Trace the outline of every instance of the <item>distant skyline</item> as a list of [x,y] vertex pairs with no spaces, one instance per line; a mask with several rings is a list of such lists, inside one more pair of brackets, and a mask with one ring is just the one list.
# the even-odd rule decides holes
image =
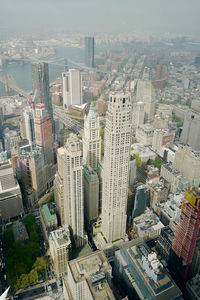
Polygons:
[[47,0],[0,0],[0,31],[14,33],[38,31],[42,32],[53,29],[58,30],[90,32],[102,32],[146,31],[158,33],[174,33],[184,35],[192,34],[197,36],[200,32],[200,20],[199,18],[200,4],[199,0],[131,0]]

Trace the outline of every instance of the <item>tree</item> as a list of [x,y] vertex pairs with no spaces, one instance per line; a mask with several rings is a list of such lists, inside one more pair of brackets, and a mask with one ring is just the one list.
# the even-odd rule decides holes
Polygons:
[[138,156],[140,155],[134,154],[133,156],[136,160],[136,167],[139,168],[140,168],[146,164],[146,162],[142,161],[140,157]]
[[153,165],[160,170],[163,163],[161,159],[158,157],[157,156],[153,162]]
[[35,262],[33,266],[34,269],[40,273],[44,271],[47,267],[48,265],[47,260],[43,257],[38,257]]
[[36,269],[32,269],[28,276],[29,276],[30,285],[31,284],[35,284],[38,280],[38,274]]

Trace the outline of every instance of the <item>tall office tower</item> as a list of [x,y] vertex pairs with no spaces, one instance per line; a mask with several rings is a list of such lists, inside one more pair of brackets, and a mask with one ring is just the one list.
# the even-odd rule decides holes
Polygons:
[[0,193],[0,212],[2,220],[6,220],[22,215],[24,211],[23,207],[21,191],[19,185],[15,178],[11,162],[10,160],[8,161],[0,164],[0,188],[1,186]]
[[130,156],[131,132],[131,107],[130,96],[127,94],[121,93],[114,93],[110,95],[108,109],[106,116],[105,137],[104,148],[105,146],[104,159],[103,185],[102,204],[102,231],[107,241],[110,242],[119,238],[125,238],[126,232],[126,223],[127,215],[126,217],[127,202],[129,178]]
[[88,165],[92,168],[96,170],[99,162],[101,158],[101,143],[100,130],[100,126],[99,117],[95,114],[93,103],[92,105],[91,103],[89,112],[87,116],[85,116],[84,121],[84,125],[83,146],[83,158],[84,164]]
[[62,227],[65,223],[64,212],[64,191],[63,176],[64,162],[64,158],[65,152],[63,147],[62,147],[57,150],[57,162],[58,170],[56,173],[54,183],[54,193],[55,201],[57,205],[61,221],[61,222]]
[[200,138],[199,140],[200,132],[200,107],[197,107],[199,106],[194,104],[196,104],[194,100],[192,103],[192,106],[185,115],[184,121],[183,128],[180,139],[182,143],[190,145],[192,148],[192,149],[197,151],[200,150]]
[[155,111],[155,90],[150,80],[138,80],[137,87],[136,98],[136,102],[143,102],[144,104],[145,119],[149,120],[153,119]]
[[35,97],[34,102],[35,104],[39,103],[43,103],[49,115],[51,120],[52,128],[54,128],[53,123],[54,125],[53,118],[53,113],[49,84],[49,73],[48,64],[43,62],[39,62],[41,63],[33,63],[32,66],[32,86],[33,90],[35,93]]
[[83,246],[84,242],[84,215],[83,182],[83,178],[82,155],[82,145],[78,137],[74,134],[70,134],[64,147],[65,154],[64,157],[64,169],[63,173],[64,193],[64,209],[65,225],[68,225],[72,231],[75,241],[77,247]]
[[99,179],[97,173],[89,166],[84,165],[84,214],[88,224],[99,216]]
[[198,189],[193,187],[185,191],[184,198],[182,206],[182,211],[179,223],[176,228],[175,237],[172,247],[172,249],[180,259],[181,257],[186,267],[184,271],[184,280],[186,283],[189,268],[191,264],[195,248],[196,242],[199,237],[200,217],[200,193]]
[[133,131],[137,131],[135,130],[139,127],[137,126],[144,124],[144,114],[145,116],[144,107],[144,103],[142,102],[135,102],[134,104],[133,102],[132,109],[132,119]]
[[41,103],[37,103],[35,109],[35,118],[34,122],[35,126],[35,135],[36,145],[41,148],[42,152],[44,156],[44,163],[47,164],[53,164],[54,160],[53,155],[53,141],[52,126],[50,118],[45,108],[45,105]]
[[50,231],[49,240],[49,246],[52,259],[53,262],[55,267],[55,272],[57,277],[61,277],[67,273],[67,265],[70,258],[71,250],[71,245],[70,234],[69,230],[67,226],[58,229],[51,232]]
[[68,72],[64,72],[62,73],[63,87],[63,108],[67,108],[71,105],[81,105],[82,103],[82,90],[81,73],[79,70],[73,69],[69,69],[69,71]]
[[146,185],[139,185],[136,189],[136,191],[134,205],[132,216],[134,218],[139,216],[145,212],[147,200],[147,190]]
[[94,37],[85,37],[85,65],[88,67],[94,68],[94,48],[95,46]]
[[30,145],[33,145],[35,141],[35,137],[34,124],[34,120],[33,109],[29,106],[24,109],[23,114],[24,121],[25,135],[26,139],[28,140]]

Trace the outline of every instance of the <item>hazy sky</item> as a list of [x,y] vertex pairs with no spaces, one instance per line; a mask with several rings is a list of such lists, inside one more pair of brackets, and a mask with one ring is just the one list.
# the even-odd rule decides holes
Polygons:
[[80,30],[92,33],[96,31],[138,31],[146,31],[179,33],[184,34],[200,34],[200,0],[0,0],[0,30],[21,31],[28,31],[34,29],[40,30],[53,29]]

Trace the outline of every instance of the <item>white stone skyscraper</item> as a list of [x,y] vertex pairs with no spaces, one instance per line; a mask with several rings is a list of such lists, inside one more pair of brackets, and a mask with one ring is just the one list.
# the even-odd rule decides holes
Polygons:
[[84,164],[85,164],[96,170],[99,162],[101,158],[101,144],[100,129],[100,125],[99,118],[95,113],[93,104],[91,103],[89,112],[87,116],[85,116],[84,123],[83,147],[83,160]]
[[30,145],[33,145],[35,142],[35,138],[34,121],[34,113],[33,109],[29,106],[27,106],[23,111],[23,117],[24,121],[25,133],[26,138],[29,142]]
[[126,219],[127,201],[129,177],[130,156],[131,134],[131,103],[129,94],[119,93],[110,94],[108,108],[106,116],[105,136],[104,145],[103,183],[102,204],[102,232],[108,243],[120,238],[125,238],[126,232]]
[[63,108],[67,108],[71,105],[81,105],[82,103],[82,84],[81,73],[79,70],[73,69],[69,69],[69,71],[68,72],[64,72],[62,73],[63,85]]
[[68,225],[72,230],[76,245],[78,248],[84,244],[84,215],[83,182],[83,177],[82,154],[82,143],[75,134],[70,134],[64,147],[64,160],[63,177],[64,193],[63,197],[64,205],[64,211],[65,225]]

